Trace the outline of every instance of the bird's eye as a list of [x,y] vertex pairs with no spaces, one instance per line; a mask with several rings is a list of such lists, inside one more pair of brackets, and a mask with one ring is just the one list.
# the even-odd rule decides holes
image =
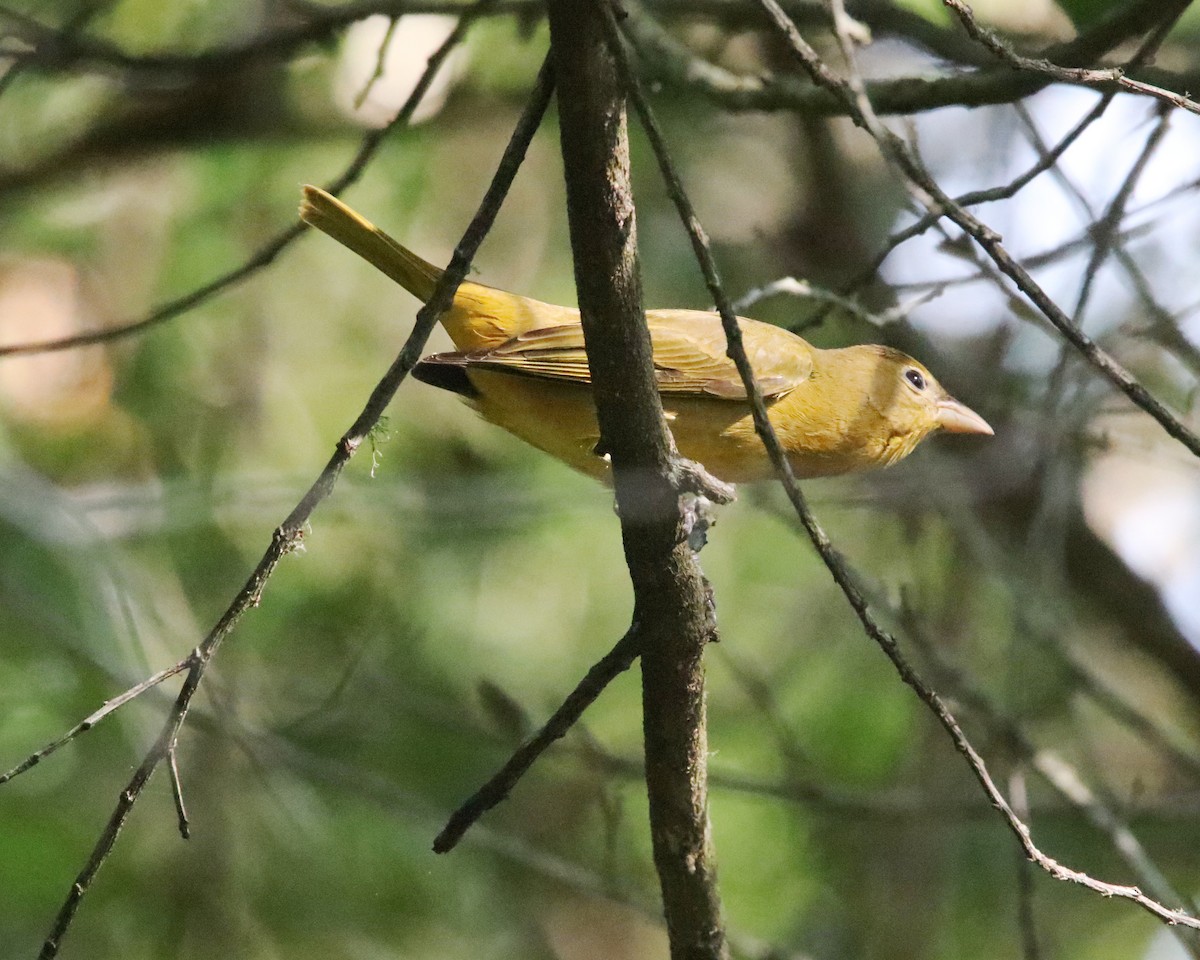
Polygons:
[[926,381],[921,372],[913,368],[910,368],[905,371],[904,376],[911,385],[918,390],[924,390],[926,386]]

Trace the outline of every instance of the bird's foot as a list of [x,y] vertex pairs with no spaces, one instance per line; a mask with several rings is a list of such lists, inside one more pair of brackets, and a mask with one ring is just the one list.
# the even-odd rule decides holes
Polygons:
[[736,499],[735,487],[714,477],[699,463],[678,457],[674,463],[674,474],[672,481],[680,497],[683,533],[691,550],[697,554],[706,545],[708,529],[716,522],[716,505],[729,503]]
[[690,549],[696,554],[707,544],[707,534],[710,527],[716,524],[715,504],[705,496],[692,493],[683,493],[680,498],[682,521],[682,531]]
[[672,484],[680,494],[690,493],[705,498],[715,504],[727,504],[736,500],[736,489],[733,485],[720,480],[709,473],[703,464],[676,456],[673,466]]

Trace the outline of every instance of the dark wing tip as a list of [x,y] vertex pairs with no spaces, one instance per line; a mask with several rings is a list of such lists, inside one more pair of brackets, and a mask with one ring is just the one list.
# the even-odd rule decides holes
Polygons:
[[412,373],[416,379],[435,387],[447,390],[470,399],[478,398],[479,392],[471,382],[466,372],[467,355],[459,353],[445,353],[432,355],[421,360],[414,367]]

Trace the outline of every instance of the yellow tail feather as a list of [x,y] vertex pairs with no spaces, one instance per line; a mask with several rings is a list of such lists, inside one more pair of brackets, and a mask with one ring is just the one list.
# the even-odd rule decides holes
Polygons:
[[[491,349],[531,330],[562,324],[579,323],[578,311],[541,302],[465,280],[458,288],[451,307],[438,318],[458,349],[467,352]],[[420,299],[427,302],[443,271],[417,256],[344,204],[316,186],[304,186],[300,217],[359,255]]]
[[311,185],[305,185],[299,213],[302,220],[330,236],[356,253],[421,300],[427,301],[443,271],[414,254],[385,233],[325,191]]

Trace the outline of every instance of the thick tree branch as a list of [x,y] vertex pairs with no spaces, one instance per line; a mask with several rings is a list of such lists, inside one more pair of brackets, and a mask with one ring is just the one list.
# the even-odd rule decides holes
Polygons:
[[577,287],[603,447],[611,458],[624,545],[635,595],[634,628],[641,636],[646,774],[654,857],[660,880],[673,960],[713,960],[727,956],[709,830],[707,806],[707,746],[703,658],[704,645],[715,636],[707,585],[686,539],[676,477],[676,451],[665,424],[653,369],[650,338],[642,306],[624,103],[596,4],[590,0],[552,0],[549,9],[553,54],[559,81],[559,107],[570,226]]
[[[1147,71],[1144,81],[1127,77],[1122,87],[1114,76],[1078,75],[1078,68],[1091,67],[1123,43],[1152,30],[1178,16],[1191,0],[1135,0],[1067,43],[1051,45],[1039,58],[1062,69],[1058,77],[1036,70],[1015,70],[1011,66],[985,67],[965,73],[912,76],[868,82],[865,89],[877,114],[909,114],[953,106],[982,106],[1019,101],[1056,82],[1084,83],[1115,91],[1121,89],[1152,96],[1178,96],[1160,88],[1188,89],[1189,76],[1160,70]],[[792,75],[737,74],[694,54],[640,8],[631,4],[626,30],[640,55],[641,69],[659,80],[694,90],[729,110],[750,111],[789,110],[815,116],[853,115],[845,100],[832,90]]]

